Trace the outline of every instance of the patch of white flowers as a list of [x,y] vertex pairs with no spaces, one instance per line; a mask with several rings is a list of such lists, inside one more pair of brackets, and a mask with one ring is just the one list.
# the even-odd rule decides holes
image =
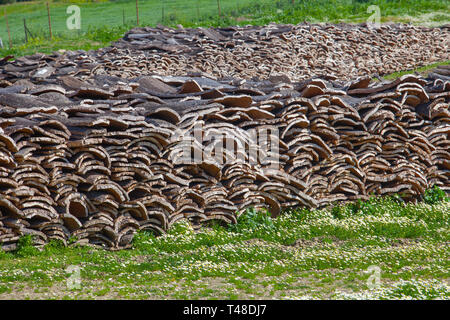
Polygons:
[[383,287],[373,290],[367,290],[356,293],[349,293],[337,291],[333,298],[345,300],[392,300],[428,300],[432,299],[439,300],[449,300],[450,298],[449,287],[447,283],[435,280],[422,280],[418,279],[416,280],[401,280],[388,287]]
[[281,300],[321,300],[320,298],[315,296],[309,295],[299,295],[301,296],[294,295],[291,295],[287,296],[281,297]]

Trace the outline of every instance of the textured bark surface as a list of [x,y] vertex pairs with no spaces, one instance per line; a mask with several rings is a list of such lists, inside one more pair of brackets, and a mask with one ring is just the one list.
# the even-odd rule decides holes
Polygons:
[[[255,77],[283,76],[295,81],[316,77],[347,79],[376,74],[382,75],[404,70],[412,69],[435,62],[449,59],[450,37],[449,27],[431,28],[401,24],[386,24],[377,28],[362,24],[358,25],[342,24],[334,25],[330,24],[314,25],[309,24],[289,25],[280,25],[273,24],[265,26],[255,26],[202,29],[139,28],[133,29],[115,44],[116,48],[130,49],[133,53],[139,52],[142,58],[138,64],[145,69],[173,75],[183,75],[189,72],[205,72],[219,78],[230,76],[248,79]],[[123,64],[131,63],[127,57],[123,57]]]
[[[34,234],[36,244],[43,244],[50,239],[60,239],[65,242],[73,236],[81,243],[99,244],[112,249],[127,248],[136,230],[147,229],[163,234],[176,220],[188,218],[196,228],[211,220],[220,220],[229,223],[236,222],[236,213],[248,207],[267,207],[275,217],[284,208],[295,206],[318,207],[340,200],[366,199],[370,194],[381,195],[399,193],[406,198],[416,198],[434,184],[450,193],[450,94],[449,67],[438,67],[427,77],[407,75],[392,81],[373,82],[368,76],[345,79],[354,75],[350,70],[341,80],[328,77],[293,80],[285,76],[269,76],[265,72],[257,73],[263,80],[233,77],[242,73],[226,71],[227,78],[213,78],[202,75],[174,76],[170,68],[162,75],[144,75],[151,72],[162,73],[160,69],[147,69],[141,57],[148,48],[121,49],[148,38],[149,28],[131,31],[117,46],[93,52],[70,52],[47,56],[38,54],[18,59],[11,63],[2,60],[0,79],[0,245],[5,250],[14,250],[21,235]],[[264,143],[255,143],[251,130],[258,132],[265,128],[272,129],[273,138],[279,149],[278,166],[274,168],[277,157],[267,151]],[[276,33],[271,26],[259,30],[279,39],[281,34],[312,26],[276,27],[283,33]],[[227,41],[226,31],[197,31],[216,42]],[[230,140],[235,148],[219,157],[210,150]],[[192,163],[185,158],[185,149],[202,156]],[[359,30],[354,27],[330,26],[326,30]],[[399,29],[423,29],[398,25]],[[449,32],[441,29],[439,37]]]

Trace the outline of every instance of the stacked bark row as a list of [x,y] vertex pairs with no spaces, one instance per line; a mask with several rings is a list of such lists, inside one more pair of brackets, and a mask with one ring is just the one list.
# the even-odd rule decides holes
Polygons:
[[[312,77],[335,77],[341,79],[350,79],[369,74],[386,74],[415,68],[438,61],[447,60],[449,56],[450,40],[450,30],[447,25],[439,28],[430,28],[400,24],[383,24],[379,28],[365,24],[356,25],[342,24],[313,24],[285,25],[272,24],[264,26],[229,27],[225,28],[172,29],[162,26],[158,28],[135,28],[128,32],[123,39],[114,44],[115,48],[127,49],[134,54],[138,53],[142,58],[138,61],[123,54],[120,66],[134,65],[140,69],[155,71],[162,74],[181,75],[191,72],[205,72],[219,78],[230,76],[247,79],[284,75],[295,81],[302,80]],[[110,67],[109,73],[120,67],[116,64]]]
[[[218,80],[202,77],[144,76],[129,79],[110,76],[91,75],[88,79],[57,75],[65,66],[53,70],[51,76],[45,76],[50,66],[38,69],[30,80],[13,79],[11,64],[2,67],[4,79],[0,91],[0,244],[5,251],[14,249],[21,234],[33,234],[39,245],[56,238],[66,242],[72,237],[80,243],[90,243],[112,248],[129,247],[134,233],[141,228],[163,233],[178,219],[188,218],[196,227],[210,220],[235,222],[237,212],[249,207],[268,207],[275,216],[285,207],[298,206],[317,207],[339,200],[364,199],[371,194],[382,195],[397,193],[410,198],[417,197],[434,184],[450,192],[450,82],[443,73],[450,69],[443,67],[430,78],[408,75],[389,82],[373,82],[367,77],[348,82],[314,79],[298,82],[271,81]],[[272,129],[270,136],[279,150],[274,154],[266,149],[267,139],[255,144],[250,130]],[[220,154],[210,152],[226,140],[232,142],[235,151]],[[186,157],[186,151],[202,156],[193,160]],[[41,59],[52,60],[51,55]]]
[[133,29],[111,47],[87,52],[82,51],[58,53],[48,56],[39,55],[18,59],[14,62],[5,66],[0,79],[29,78],[41,79],[51,76],[70,75],[85,79],[92,75],[112,75],[125,78],[131,78],[144,75],[161,74],[167,75],[206,74],[216,78],[236,77],[242,79],[262,78],[267,79],[271,77],[276,79],[281,76],[286,80],[299,81],[314,77],[345,80],[368,75],[385,74],[412,69],[440,61],[448,60],[450,55],[450,30],[447,25],[439,28],[430,28],[400,24],[382,25],[379,29],[364,25],[313,25],[309,24],[289,25],[273,25],[260,27],[254,26],[221,28],[171,29],[166,27]]

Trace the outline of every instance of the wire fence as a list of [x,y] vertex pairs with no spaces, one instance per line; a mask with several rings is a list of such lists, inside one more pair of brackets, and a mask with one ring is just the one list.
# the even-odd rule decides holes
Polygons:
[[37,3],[20,4],[18,9],[12,12],[0,12],[0,37],[3,41],[4,47],[22,45],[37,38],[43,38],[62,37],[66,38],[77,37],[86,32],[107,32],[114,27],[124,26],[129,27],[139,25],[144,26],[155,26],[159,24],[170,25],[180,24],[195,25],[196,23],[220,21],[231,17],[238,21],[248,19],[252,14],[260,12],[271,12],[275,14],[281,10],[285,10],[302,1],[296,0],[137,0],[95,1],[90,2],[76,3],[67,2]]

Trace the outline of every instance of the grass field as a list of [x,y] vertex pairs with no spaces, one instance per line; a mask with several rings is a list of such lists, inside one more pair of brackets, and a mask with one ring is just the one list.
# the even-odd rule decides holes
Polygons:
[[[20,248],[14,253],[0,253],[0,299],[227,299],[449,299],[449,225],[450,201],[437,193],[431,191],[422,203],[404,203],[398,198],[373,198],[367,201],[310,211],[304,209],[292,210],[273,220],[266,213],[249,210],[240,216],[238,224],[230,226],[213,225],[195,233],[186,222],[179,222],[165,235],[158,237],[145,233],[135,235],[133,249],[113,252],[91,247],[64,247],[53,241],[40,252],[30,245],[31,238],[22,238]],[[74,278],[73,268],[79,268],[80,288],[69,287],[67,281]],[[380,282],[376,282],[376,269],[379,273]]]
[[450,65],[450,60],[446,60],[448,61],[444,61],[436,63],[435,63],[414,69],[410,70],[405,70],[398,72],[397,72],[390,74],[384,75],[382,78],[386,80],[393,80],[406,74],[420,74],[424,76],[425,76],[433,69],[439,66],[448,65]]
[[[331,1],[319,0],[296,0],[294,6],[291,0],[220,0],[221,14],[219,19],[217,0],[150,0],[139,2],[140,24],[154,26],[159,23],[171,26],[181,24],[186,27],[239,25],[252,24],[266,24],[271,22],[286,23],[298,23],[306,20],[312,22],[364,22],[372,13],[367,12],[368,6],[374,4],[380,7],[382,22],[390,21],[440,25],[450,22],[450,3],[445,0],[404,0],[400,1],[386,0],[335,0]],[[7,49],[0,50],[1,55],[13,54],[19,56],[33,53],[37,51],[47,53],[60,49],[82,49],[87,50],[107,46],[110,42],[119,38],[128,30],[136,25],[136,12],[135,1],[127,0],[87,2],[80,0],[73,1],[57,1],[51,2],[50,8],[52,21],[53,41],[48,40],[48,23],[45,2],[39,1],[24,4],[22,3],[0,6],[0,10],[7,12],[13,43],[13,48],[8,48],[8,38],[4,16],[0,20],[0,35]],[[81,30],[67,30],[66,20],[69,16],[65,11],[70,4],[78,4],[81,10]],[[24,18],[33,37],[25,44],[24,26]]]

